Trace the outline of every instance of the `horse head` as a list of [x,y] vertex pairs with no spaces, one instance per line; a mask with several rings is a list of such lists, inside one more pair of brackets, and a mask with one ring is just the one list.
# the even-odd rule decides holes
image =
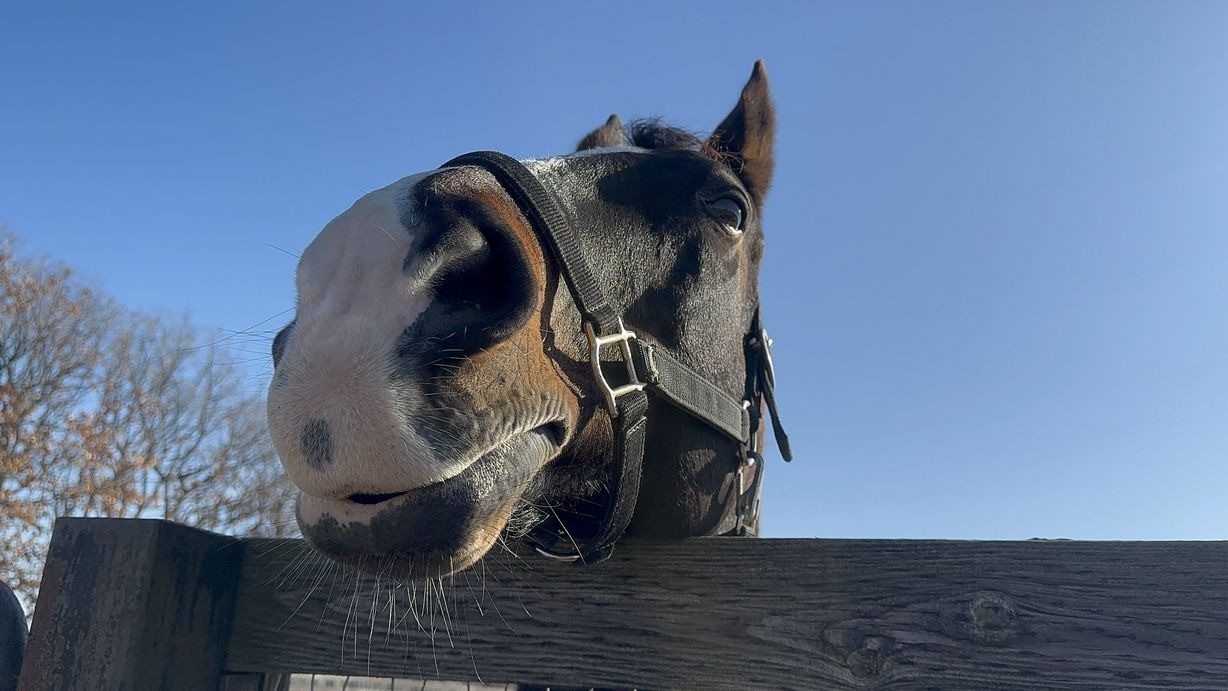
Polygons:
[[[371,192],[327,225],[302,254],[297,270],[297,315],[274,339],[268,415],[273,441],[290,477],[301,491],[296,514],[306,539],[321,553],[364,569],[404,577],[447,573],[472,565],[509,531],[590,559],[621,533],[660,538],[729,533],[756,521],[739,500],[762,474],[753,447],[760,409],[759,392],[771,382],[756,354],[766,357],[766,339],[759,336],[757,279],[764,243],[760,218],[773,170],[774,111],[763,66],[758,62],[733,111],[704,139],[650,120],[624,126],[616,116],[583,138],[574,154],[517,162],[493,154],[466,157]],[[724,426],[704,420],[704,406],[714,406]]]

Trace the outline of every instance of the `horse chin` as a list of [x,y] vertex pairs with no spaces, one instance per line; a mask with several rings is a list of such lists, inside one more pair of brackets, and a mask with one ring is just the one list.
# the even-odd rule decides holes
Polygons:
[[551,424],[513,436],[477,458],[458,475],[443,481],[404,492],[372,505],[300,494],[296,514],[304,537],[319,552],[336,561],[376,575],[398,579],[443,576],[472,566],[496,543],[523,494],[543,467],[560,453],[560,437]]

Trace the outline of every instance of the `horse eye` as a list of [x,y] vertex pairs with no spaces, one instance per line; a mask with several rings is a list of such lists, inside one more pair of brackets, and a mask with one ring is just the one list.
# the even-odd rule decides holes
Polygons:
[[743,232],[746,214],[741,204],[735,199],[728,197],[723,197],[710,203],[709,207],[718,221],[724,225],[727,231],[735,235]]

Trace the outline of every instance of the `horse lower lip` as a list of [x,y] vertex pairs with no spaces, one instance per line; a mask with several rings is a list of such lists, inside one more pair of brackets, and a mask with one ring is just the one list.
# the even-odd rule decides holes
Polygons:
[[[401,577],[435,576],[468,567],[493,545],[525,488],[540,469],[559,451],[553,439],[567,428],[557,423],[548,423],[516,435],[481,456],[461,474],[444,481],[398,493],[378,504],[363,504],[351,499],[329,499],[300,494],[298,519],[304,535],[316,550],[335,560],[377,574]],[[387,496],[373,493],[357,497],[371,499]]]
[[[355,493],[345,497],[345,501],[361,506],[374,507],[387,503],[410,494],[414,490],[406,490],[398,492],[382,493]],[[560,421],[552,421],[533,429],[529,434],[539,434],[546,438],[555,448],[563,447],[567,433],[564,423]]]

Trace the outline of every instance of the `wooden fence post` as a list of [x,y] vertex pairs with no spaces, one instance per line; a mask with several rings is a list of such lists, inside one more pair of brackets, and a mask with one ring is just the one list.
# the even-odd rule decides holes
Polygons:
[[63,518],[57,520],[45,568],[19,687],[21,691],[88,689],[164,689],[216,691],[220,681],[233,612],[242,556],[236,539],[157,520]]

